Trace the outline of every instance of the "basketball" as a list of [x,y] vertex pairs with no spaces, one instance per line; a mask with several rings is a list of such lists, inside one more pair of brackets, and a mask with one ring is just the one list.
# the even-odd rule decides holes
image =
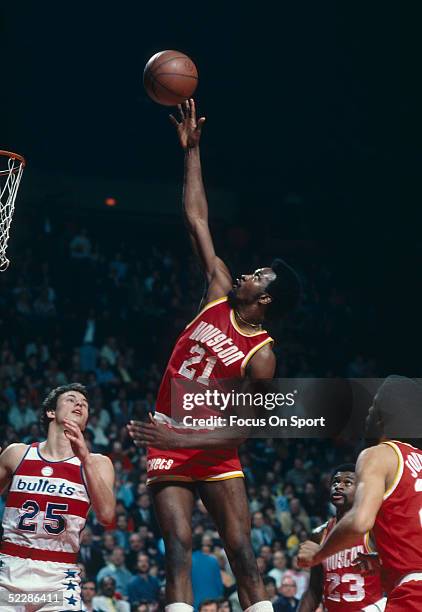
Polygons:
[[154,101],[162,105],[169,106],[173,106],[181,103],[193,95],[196,89],[198,82],[198,74],[197,69],[193,61],[186,55],[180,52],[171,50],[166,50],[157,53],[150,58],[145,67],[143,75],[143,81],[145,89],[149,97]]

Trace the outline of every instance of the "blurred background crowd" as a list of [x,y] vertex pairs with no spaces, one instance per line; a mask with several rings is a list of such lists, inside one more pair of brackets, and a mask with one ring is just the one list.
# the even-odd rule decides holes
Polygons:
[[[155,228],[145,228],[142,235],[126,233],[124,239],[110,241],[93,226],[77,226],[67,218],[51,222],[48,218],[33,224],[15,248],[11,269],[0,277],[0,409],[3,447],[15,441],[30,443],[44,439],[39,424],[39,406],[46,393],[55,386],[76,381],[86,384],[90,393],[90,419],[86,434],[92,451],[108,454],[116,469],[117,510],[114,524],[105,530],[91,514],[82,535],[80,560],[86,609],[152,612],[162,605],[165,580],[163,544],[147,490],[145,450],[133,447],[125,426],[129,419],[143,419],[153,408],[162,372],[178,333],[195,314],[203,290],[202,277],[184,242],[179,250],[154,236]],[[354,447],[336,446],[321,440],[254,440],[242,445],[240,452],[250,504],[253,545],[270,599],[274,602],[277,612],[294,609],[308,582],[308,572],[298,569],[296,559],[299,543],[306,539],[312,529],[328,519],[333,510],[329,502],[330,473],[337,463],[354,459]],[[278,375],[296,377],[341,375],[359,377],[376,375],[377,364],[372,355],[355,352],[357,315],[361,334],[372,324],[373,312],[361,309],[359,294],[336,285],[336,269],[317,252],[311,258],[299,248],[289,260],[297,269],[304,283],[304,297],[298,312],[272,328],[278,360]],[[240,610],[234,581],[221,541],[203,504],[198,498],[194,512],[193,579],[196,608],[205,601],[204,612]],[[237,247],[221,253],[236,275],[270,263],[259,259],[241,240]],[[232,235],[232,243],[239,234],[239,228]]]

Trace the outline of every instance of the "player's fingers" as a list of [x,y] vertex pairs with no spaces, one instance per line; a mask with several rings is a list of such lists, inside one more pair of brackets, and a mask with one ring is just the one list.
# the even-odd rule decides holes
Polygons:
[[156,424],[156,422],[151,412],[148,412],[148,416],[151,423],[154,425]]
[[190,98],[188,102],[190,109],[190,115],[193,120],[196,120],[196,110],[195,103],[193,98]]
[[201,131],[204,124],[206,120],[206,118],[205,117],[201,117],[198,121],[197,126],[198,131]]
[[185,120],[185,115],[181,104],[178,104],[177,107],[179,112],[180,118],[182,122]]
[[179,124],[179,123],[176,119],[171,113],[169,116],[169,118],[173,125],[177,128]]

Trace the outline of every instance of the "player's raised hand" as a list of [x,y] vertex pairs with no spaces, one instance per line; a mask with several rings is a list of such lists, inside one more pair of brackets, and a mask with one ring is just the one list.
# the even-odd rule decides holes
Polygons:
[[83,435],[78,425],[72,421],[64,418],[63,423],[65,428],[64,433],[70,443],[75,456],[79,458],[83,462],[87,459],[90,453]]
[[206,119],[202,116],[198,121],[196,118],[196,111],[194,99],[192,98],[185,101],[183,105],[179,104],[178,106],[179,116],[179,121],[172,115],[170,115],[170,120],[176,128],[180,143],[183,149],[196,148],[199,144],[203,125]]
[[149,422],[131,421],[127,424],[127,428],[136,446],[144,446],[149,445],[159,449],[168,450],[176,447],[177,439],[177,435],[167,425],[157,422],[150,412],[149,415]]
[[314,559],[319,551],[320,547],[318,544],[310,540],[308,540],[303,543],[300,546],[298,554],[298,566],[302,568],[308,568],[319,563]]

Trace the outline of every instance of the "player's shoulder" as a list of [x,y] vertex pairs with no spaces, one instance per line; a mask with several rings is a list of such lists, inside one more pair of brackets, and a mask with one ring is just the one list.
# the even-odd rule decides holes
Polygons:
[[17,466],[24,456],[28,449],[29,449],[30,445],[23,443],[12,443],[5,448],[2,452],[0,456],[0,460],[2,464],[6,466],[13,471],[15,470]]
[[113,464],[111,460],[108,456],[98,453],[90,453],[90,458],[93,462],[99,466],[103,466],[104,467],[106,466],[113,469],[114,471],[114,467]]
[[324,535],[324,534],[328,528],[330,522],[329,520],[324,523],[313,529],[311,533],[310,539],[315,542],[319,544]]
[[274,376],[276,365],[276,358],[271,343],[267,343],[258,350],[253,355],[248,363],[248,367],[247,369],[248,373],[252,378],[265,379],[270,379]]
[[360,454],[358,460],[361,464],[364,463],[376,462],[382,459],[385,459],[397,457],[397,445],[390,442],[382,442],[377,445],[369,447],[363,450]]

